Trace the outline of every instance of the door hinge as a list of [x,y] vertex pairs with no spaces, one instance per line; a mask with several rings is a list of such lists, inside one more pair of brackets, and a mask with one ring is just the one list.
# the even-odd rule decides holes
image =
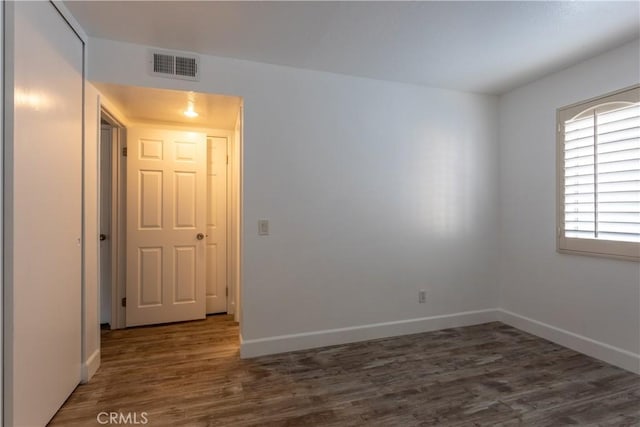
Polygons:
[[227,154],[226,159],[226,163],[228,166],[229,162],[229,157]]
[[127,147],[123,147],[122,150],[122,156],[126,157],[128,152]]
[[121,299],[121,303],[122,307],[126,307],[127,298],[125,297]]
[[225,293],[228,298],[228,292],[229,294],[228,290],[228,286],[226,289],[225,287]]

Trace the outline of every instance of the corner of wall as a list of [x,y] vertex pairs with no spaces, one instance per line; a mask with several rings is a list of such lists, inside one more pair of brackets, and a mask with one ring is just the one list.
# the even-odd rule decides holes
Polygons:
[[498,319],[503,323],[571,349],[640,375],[640,355],[575,333],[502,309],[499,309],[497,313]]
[[556,215],[556,166],[555,115],[557,108],[638,83],[640,74],[640,40],[635,40],[502,94],[499,98],[498,137],[499,149],[499,229],[498,304],[501,320],[510,325],[636,373],[640,373],[640,356],[638,352],[640,328],[640,304],[638,287],[633,286],[640,278],[640,270],[630,262],[556,253],[555,241]]
[[81,383],[85,384],[89,382],[99,368],[101,360],[101,354],[100,349],[96,349],[86,360],[82,362],[81,379]]
[[100,108],[97,91],[92,85],[85,81],[85,129],[83,155],[83,251],[82,283],[83,287],[82,316],[82,378],[85,378],[85,365],[90,364],[95,352],[100,350],[99,302],[99,243],[97,237],[99,233],[99,216],[98,201],[99,187],[98,170],[99,152],[98,148],[99,140],[98,135],[100,119]]

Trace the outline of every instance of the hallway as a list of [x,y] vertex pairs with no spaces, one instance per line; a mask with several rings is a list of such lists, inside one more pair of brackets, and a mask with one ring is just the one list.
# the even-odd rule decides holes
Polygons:
[[79,386],[49,425],[99,425],[96,418],[100,412],[116,412],[140,419],[144,412],[149,425],[183,426],[312,425],[350,426],[365,425],[495,425],[546,425],[599,423],[603,425],[633,425],[640,422],[640,377],[497,322],[463,328],[458,328],[245,360],[238,359],[238,326],[230,315],[215,315],[202,321],[102,332],[102,366],[89,384]]

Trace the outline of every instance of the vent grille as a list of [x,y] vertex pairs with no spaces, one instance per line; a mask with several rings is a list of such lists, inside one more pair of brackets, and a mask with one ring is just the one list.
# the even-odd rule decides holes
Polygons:
[[179,56],[175,58],[175,74],[182,76],[195,77],[197,73],[197,64],[195,58],[181,57]]
[[155,53],[153,55],[153,69],[154,73],[174,74],[174,68],[175,56],[163,54]]
[[198,68],[199,60],[198,56],[186,54],[169,52],[163,52],[153,51],[151,57],[151,65],[150,70],[152,75],[173,78],[190,80],[199,81],[199,72]]

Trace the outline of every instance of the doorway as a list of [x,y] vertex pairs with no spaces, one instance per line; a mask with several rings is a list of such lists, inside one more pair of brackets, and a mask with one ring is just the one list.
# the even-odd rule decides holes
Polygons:
[[118,172],[121,168],[119,153],[121,142],[124,138],[124,127],[106,108],[101,108],[100,115],[99,150],[99,192],[98,196],[99,216],[99,248],[98,287],[100,306],[99,310],[101,327],[116,329],[124,315],[121,305],[116,303],[123,291],[117,285],[123,281],[119,277],[118,265],[122,265],[122,261],[119,257],[119,246],[122,231],[121,214],[118,210],[122,175]]
[[[208,314],[230,313],[239,321],[240,265],[240,173],[242,102],[240,98],[209,94],[123,86],[97,83],[96,87],[105,107],[100,132],[101,167],[100,172],[100,254],[100,322],[112,329],[203,318]],[[185,119],[179,115],[185,108],[202,113],[198,120]],[[205,167],[201,181],[198,174],[198,165]],[[176,241],[172,236],[182,231],[182,241]]]

